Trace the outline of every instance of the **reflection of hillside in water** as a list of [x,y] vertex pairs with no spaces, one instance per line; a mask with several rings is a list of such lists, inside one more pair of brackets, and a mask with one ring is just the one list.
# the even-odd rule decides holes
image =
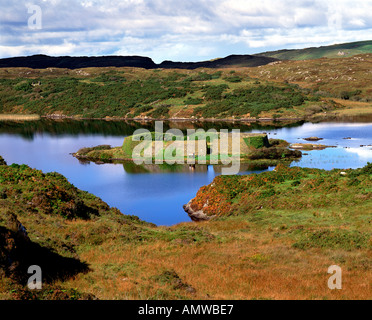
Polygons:
[[[203,173],[208,172],[212,166],[214,171],[214,172],[219,174],[222,172],[222,168],[231,166],[215,165],[198,165],[192,166],[185,164],[179,164],[171,165],[165,164],[159,165],[153,164],[137,165],[132,162],[127,162],[123,164],[124,171],[129,174],[142,174],[147,173],[151,174],[162,173]],[[240,163],[240,172],[255,171],[259,171],[266,170],[270,167],[266,164],[250,163]]]
[[[123,137],[131,135],[138,129],[146,129],[150,131],[155,131],[155,121],[142,122],[136,121],[117,121],[95,120],[77,120],[65,119],[61,120],[51,119],[42,119],[37,121],[0,121],[0,134],[16,134],[28,140],[32,141],[37,134],[48,134],[52,136],[59,136],[98,135],[121,136]],[[163,122],[164,132],[170,129],[180,129],[185,135],[188,129],[205,129],[203,130],[215,129],[219,131],[222,129],[239,129],[243,132],[249,132],[256,129],[261,130],[267,130],[284,127],[297,127],[302,125],[304,121],[298,122],[254,122],[250,123],[238,122],[202,122],[194,121],[195,122],[182,121],[176,122],[168,121]]]

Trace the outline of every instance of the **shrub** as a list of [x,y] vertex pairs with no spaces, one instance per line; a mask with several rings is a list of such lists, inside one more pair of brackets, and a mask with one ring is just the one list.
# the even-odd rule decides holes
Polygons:
[[221,100],[222,98],[222,94],[228,87],[227,85],[223,84],[224,85],[215,86],[211,86],[206,89],[205,99],[210,101],[213,100]]
[[135,110],[133,116],[135,117],[141,114],[149,111],[153,109],[153,107],[149,106],[142,106],[135,108]]
[[303,235],[300,240],[293,244],[293,247],[297,248],[304,249],[315,247],[326,248],[340,248],[348,250],[364,248],[368,247],[369,235],[362,233],[358,231],[336,230],[321,230],[312,233],[308,232]]
[[242,78],[239,76],[231,76],[224,78],[225,81],[233,83],[238,83],[242,81]]
[[190,105],[196,105],[204,103],[202,102],[204,101],[200,98],[193,98],[189,97],[188,99],[184,100],[184,103]]
[[149,114],[150,116],[154,118],[169,117],[169,110],[170,106],[168,105],[160,105],[156,107],[154,111]]
[[15,86],[15,90],[21,91],[28,92],[32,91],[32,86],[31,81],[23,81],[19,83]]
[[355,90],[353,91],[342,91],[340,94],[340,98],[344,100],[348,100],[352,98],[353,97],[358,96],[363,92],[360,90]]
[[259,149],[265,147],[269,147],[270,145],[267,136],[259,136],[255,137],[251,137],[243,138],[244,141],[248,147],[252,147],[256,149]]

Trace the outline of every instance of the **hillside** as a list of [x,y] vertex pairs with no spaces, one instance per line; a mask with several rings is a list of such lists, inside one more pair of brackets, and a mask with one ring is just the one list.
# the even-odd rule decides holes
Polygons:
[[277,61],[277,59],[268,57],[255,56],[251,55],[230,55],[230,56],[209,61],[197,62],[179,62],[165,61],[158,65],[159,68],[182,69],[212,68],[229,68],[250,67],[254,67],[267,64],[273,62]]
[[[216,178],[212,184],[201,189],[191,204],[196,209],[200,207],[208,214],[218,214],[217,218],[207,222],[185,223],[171,227],[158,227],[141,221],[136,217],[124,215],[95,196],[77,189],[58,173],[43,173],[23,165],[7,166],[0,156],[0,299],[139,299],[143,300],[182,299],[210,300],[215,299],[371,299],[370,284],[372,280],[371,259],[371,165],[359,170],[347,170],[347,176],[341,175],[339,169],[329,172],[321,170],[278,167],[276,171],[248,176],[226,176]],[[43,290],[31,292],[26,285],[28,265],[41,265],[43,272]],[[335,264],[343,267],[344,290],[328,290],[328,267]]]
[[254,121],[258,119],[303,120],[318,120],[335,118],[343,116],[368,115],[372,113],[372,54],[362,54],[341,59],[335,58],[325,58],[301,61],[275,61],[265,65],[247,68],[241,67],[228,68],[166,69],[149,69],[129,67],[118,68],[110,67],[74,69],[59,68],[43,69],[19,68],[0,68],[0,119],[9,119],[9,115],[23,115],[35,120],[40,116],[51,117],[137,119],[216,120],[243,120]]
[[[198,69],[194,70],[164,69],[147,70],[139,68],[88,68],[75,70],[61,69],[51,69],[8,68],[0,70],[0,114],[34,114],[57,117],[64,116],[86,118],[97,118],[114,117],[130,119],[142,118],[153,119],[189,118],[212,119],[235,119],[244,118],[253,119],[270,116],[296,118],[303,116],[309,101],[319,101],[318,97],[289,84],[264,81],[260,82],[248,75],[249,68],[225,69]],[[331,104],[320,102],[324,108],[334,108]]]
[[[163,268],[156,268],[148,273],[140,270],[146,268],[146,263],[137,269],[142,263],[133,251],[146,250],[149,245],[174,247],[186,243],[209,241],[213,236],[191,225],[178,228],[159,228],[152,224],[141,221],[137,217],[125,215],[115,208],[111,208],[100,199],[71,185],[66,178],[55,172],[45,174],[28,166],[15,164],[9,165],[0,156],[0,299],[56,299],[60,300],[124,298],[139,299],[192,297],[194,289],[181,281],[174,271]],[[27,288],[28,268],[31,264],[41,266],[43,279],[43,290],[32,291]],[[162,283],[162,279],[169,273],[172,277],[168,282]],[[159,292],[168,288],[166,295]],[[132,251],[130,255],[125,254],[125,250]]]
[[365,41],[348,43],[338,44],[328,46],[314,47],[302,49],[296,49],[290,50],[286,49],[268,52],[258,53],[257,56],[262,56],[274,58],[281,60],[303,60],[325,58],[350,57],[359,54],[372,53],[372,40],[369,41]]
[[[267,81],[292,83],[304,89],[310,90],[315,96],[322,97],[343,106],[343,108],[332,111],[335,116],[348,115],[371,114],[372,110],[372,54],[362,54],[351,57],[340,59],[335,58],[331,59],[326,58],[302,61],[285,61],[275,62],[269,65],[250,69],[248,75]],[[313,103],[314,113],[317,113],[319,104]]]
[[149,69],[164,68],[186,69],[207,68],[243,67],[253,67],[270,63],[278,59],[249,55],[232,55],[225,58],[217,59],[212,61],[192,62],[181,62],[165,61],[159,64],[155,64],[151,58],[136,56],[110,56],[88,57],[73,57],[67,56],[57,57],[53,57],[45,55],[32,55],[34,56],[7,58],[0,59],[0,68],[12,68],[19,67],[36,69],[57,68],[75,69],[88,68],[119,67],[133,67]]

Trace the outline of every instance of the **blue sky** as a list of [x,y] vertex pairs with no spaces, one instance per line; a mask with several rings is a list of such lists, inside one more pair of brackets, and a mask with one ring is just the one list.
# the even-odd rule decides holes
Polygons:
[[[151,57],[157,64],[163,60],[184,61],[196,61],[207,60],[232,54],[251,54],[269,50],[288,48],[300,48],[372,39],[372,1],[365,0],[227,0],[52,0],[0,0],[0,58],[36,54],[84,56],[113,55],[139,55]],[[41,8],[41,19],[35,20],[37,12],[29,9],[33,4]],[[33,28],[40,21],[40,29]]]

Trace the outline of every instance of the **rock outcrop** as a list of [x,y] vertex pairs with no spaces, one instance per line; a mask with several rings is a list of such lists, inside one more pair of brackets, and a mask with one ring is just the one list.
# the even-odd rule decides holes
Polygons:
[[216,216],[209,216],[203,212],[203,210],[196,211],[191,207],[192,200],[183,206],[183,208],[187,214],[188,212],[189,217],[194,221],[198,222],[199,221],[208,221],[214,218]]

